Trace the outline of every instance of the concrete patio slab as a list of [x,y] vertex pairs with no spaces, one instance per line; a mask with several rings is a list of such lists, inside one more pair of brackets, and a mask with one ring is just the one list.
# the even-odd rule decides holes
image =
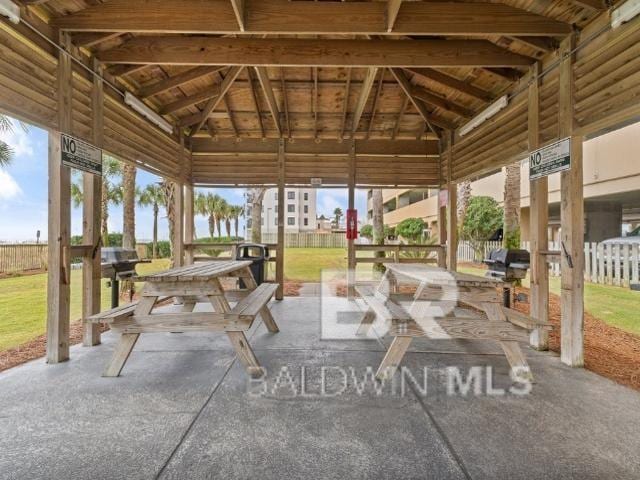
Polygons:
[[[103,345],[94,348],[72,347],[70,362],[48,367],[41,359],[0,374],[0,479],[31,478],[356,478],[555,478],[609,478],[634,479],[640,477],[640,394],[585,370],[567,368],[552,354],[526,351],[536,382],[528,395],[519,395],[504,356],[485,351],[475,343],[445,346],[461,349],[451,354],[434,340],[408,353],[394,381],[379,385],[370,380],[385,352],[381,340],[324,340],[320,334],[320,317],[344,311],[346,299],[334,299],[321,312],[318,298],[288,298],[272,306],[282,332],[269,335],[261,324],[251,331],[249,340],[268,375],[263,380],[250,382],[232,353],[224,334],[143,334],[120,378],[101,378],[101,372],[114,346],[113,333],[104,334]],[[472,371],[479,374],[479,394],[471,381],[466,396],[461,390]],[[459,372],[461,383],[453,383],[451,372]],[[491,389],[505,389],[505,394],[495,395]]]

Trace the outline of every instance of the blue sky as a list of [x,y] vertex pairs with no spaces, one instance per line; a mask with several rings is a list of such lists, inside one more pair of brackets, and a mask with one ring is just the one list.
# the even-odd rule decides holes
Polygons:
[[[37,230],[41,230],[41,239],[47,239],[47,203],[48,199],[47,184],[47,150],[48,146],[47,131],[30,126],[26,132],[14,121],[14,131],[0,133],[0,138],[13,148],[15,155],[12,164],[4,169],[0,169],[0,241],[20,241],[35,240]],[[341,207],[345,211],[347,207],[347,189],[325,189],[318,191],[318,214],[330,216],[336,207]],[[136,207],[136,236],[140,241],[152,238],[152,228],[153,216],[150,208]],[[233,189],[207,189],[217,193],[233,204],[243,205],[243,188]],[[109,227],[111,232],[122,231],[122,208],[113,205],[110,209]],[[142,189],[146,185],[161,180],[157,176],[139,169],[136,182]],[[80,234],[82,229],[81,210],[74,208],[72,214],[72,234]],[[356,204],[361,218],[365,218],[366,204],[366,196],[364,191],[357,191]],[[206,218],[196,217],[196,233],[203,236],[208,230]],[[159,236],[166,239],[168,235],[167,223],[161,210],[159,229]],[[242,236],[244,221],[239,227]]]

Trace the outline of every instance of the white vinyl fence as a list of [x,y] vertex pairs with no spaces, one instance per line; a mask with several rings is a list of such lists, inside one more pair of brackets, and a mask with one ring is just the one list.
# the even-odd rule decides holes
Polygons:
[[[346,233],[285,233],[285,248],[347,248]],[[262,243],[277,243],[277,232],[262,232]]]
[[[605,244],[593,242],[584,244],[585,269],[584,274],[585,281],[593,283],[622,286],[640,283],[640,248],[638,244]],[[458,260],[472,262],[475,258],[474,251],[468,242],[458,242]],[[550,275],[555,276],[560,276],[560,263],[558,257],[549,257]],[[489,251],[496,248],[501,248],[501,242],[487,242],[482,258],[485,258]],[[561,246],[559,242],[550,242],[548,251],[561,252]],[[522,249],[530,249],[529,242],[523,242]]]

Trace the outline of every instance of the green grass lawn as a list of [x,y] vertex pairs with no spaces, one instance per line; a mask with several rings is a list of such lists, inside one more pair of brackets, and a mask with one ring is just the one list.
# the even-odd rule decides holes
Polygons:
[[[640,292],[633,291],[627,288],[589,283],[585,283],[585,310],[595,317],[602,320],[608,324],[622,329],[626,331],[640,335]],[[561,287],[560,277],[550,277],[550,292],[559,296]],[[458,268],[462,272],[479,275],[484,275],[485,269],[465,265]],[[529,280],[527,277],[523,282],[523,286],[529,288]]]
[[[46,313],[46,274],[0,279],[0,351],[20,345],[44,333]],[[607,323],[633,333],[640,334],[640,293],[624,288],[603,285],[585,284],[585,307],[588,312]],[[341,248],[287,248],[285,258],[285,278],[290,281],[311,282],[320,282],[322,269],[335,269],[340,270],[346,268],[346,250]],[[81,315],[81,271],[73,270],[71,278],[71,318],[76,321]],[[143,274],[168,268],[168,260],[157,260],[150,264],[142,264],[138,266],[138,273]],[[105,309],[110,307],[110,293],[103,281],[102,305]],[[560,278],[551,278],[550,289],[552,293],[560,294]],[[484,269],[469,267],[465,265],[460,270],[469,273],[484,275]],[[359,266],[359,274],[370,269],[369,265]],[[524,285],[528,286],[526,279]]]
[[[39,336],[45,332],[46,313],[46,296],[47,274],[42,274],[24,276],[0,279],[0,351],[17,346]],[[78,320],[81,316],[81,290],[82,276],[80,270],[73,270],[71,276],[71,320]],[[141,274],[168,268],[168,260],[159,260],[149,264],[140,264],[137,271]],[[106,309],[110,308],[110,291],[106,286],[106,281],[102,281],[102,307]]]

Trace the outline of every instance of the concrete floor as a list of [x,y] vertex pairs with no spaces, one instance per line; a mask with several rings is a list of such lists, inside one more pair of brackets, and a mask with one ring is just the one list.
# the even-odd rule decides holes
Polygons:
[[[104,334],[103,345],[94,348],[72,347],[71,361],[50,367],[39,360],[0,374],[0,479],[203,478],[313,478],[346,479],[379,478],[490,479],[517,478],[640,479],[640,394],[587,371],[567,368],[554,355],[526,350],[536,381],[529,395],[490,395],[483,377],[480,394],[448,394],[449,367],[459,367],[465,376],[471,367],[492,367],[492,388],[512,388],[506,360],[494,343],[445,340],[415,340],[404,362],[417,381],[385,385],[378,395],[373,383],[362,382],[368,367],[376,368],[390,339],[351,340],[346,333],[357,318],[343,298],[321,303],[317,297],[291,298],[271,306],[282,333],[270,335],[261,323],[252,329],[250,341],[260,361],[268,370],[266,383],[249,382],[223,334],[143,334],[120,378],[102,378],[100,374],[114,347],[114,334]],[[425,395],[422,370],[426,365],[428,382]],[[320,328],[320,318],[339,320]],[[321,392],[323,366],[325,375],[325,396]]]

